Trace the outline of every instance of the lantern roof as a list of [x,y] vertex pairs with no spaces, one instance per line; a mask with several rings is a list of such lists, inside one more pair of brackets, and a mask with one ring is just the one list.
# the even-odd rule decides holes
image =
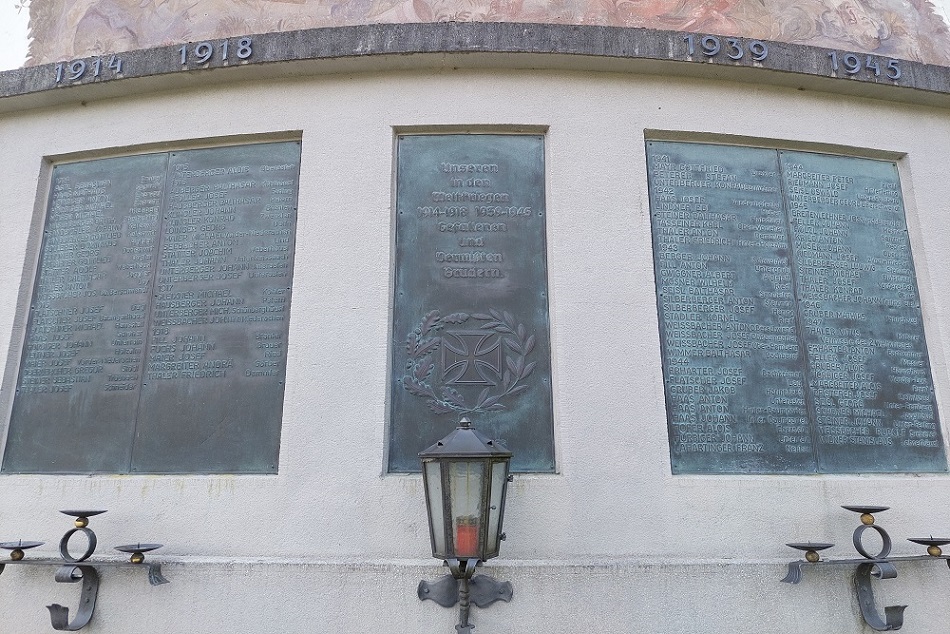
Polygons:
[[492,457],[509,458],[513,455],[506,447],[499,442],[491,439],[474,429],[471,422],[466,416],[460,420],[459,426],[442,439],[419,454],[420,459],[453,457],[462,458],[488,458]]

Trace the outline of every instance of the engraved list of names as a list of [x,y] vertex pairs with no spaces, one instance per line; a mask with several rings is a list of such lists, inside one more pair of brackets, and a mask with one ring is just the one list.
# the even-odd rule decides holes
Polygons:
[[276,472],[278,456],[292,271],[300,144],[289,142],[224,147],[122,157],[59,165],[54,167],[41,253],[3,465],[4,472],[211,473]]
[[894,162],[770,149],[655,141],[647,143],[651,213],[671,454],[674,473],[936,472],[947,471],[897,170]]

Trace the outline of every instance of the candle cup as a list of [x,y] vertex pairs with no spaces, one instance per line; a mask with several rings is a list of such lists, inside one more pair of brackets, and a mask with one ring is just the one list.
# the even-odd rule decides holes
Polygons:
[[832,543],[809,543],[788,543],[787,546],[804,551],[805,560],[810,563],[817,563],[820,559],[819,551],[830,548],[835,545]]
[[90,517],[107,512],[106,510],[62,510],[59,512],[70,516],[75,517],[74,524],[76,528],[84,528],[88,526]]
[[19,540],[15,542],[8,542],[0,543],[0,548],[12,551],[9,558],[13,561],[19,561],[23,559],[27,550],[44,544],[46,542],[34,541],[25,541]]
[[874,524],[875,520],[873,513],[879,513],[887,510],[891,507],[884,506],[864,505],[842,505],[842,508],[860,514],[860,520],[863,525],[869,526]]
[[152,551],[162,547],[162,544],[146,544],[136,543],[138,544],[122,545],[114,548],[118,551],[131,554],[130,559],[130,563],[135,564],[140,564],[145,561],[145,557],[144,553]]
[[943,553],[940,546],[950,544],[950,538],[934,538],[931,536],[928,538],[908,538],[908,541],[919,544],[928,546],[927,551],[928,555],[935,557],[940,557]]

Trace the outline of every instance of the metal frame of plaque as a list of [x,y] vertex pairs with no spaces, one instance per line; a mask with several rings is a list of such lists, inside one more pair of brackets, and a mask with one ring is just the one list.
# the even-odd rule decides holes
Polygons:
[[658,309],[673,473],[793,473],[942,472],[948,470],[933,386],[897,165],[891,161],[764,148],[661,141],[646,141]]
[[389,449],[389,472],[419,472],[418,453],[455,428],[461,415],[470,417],[481,432],[504,443],[514,454],[512,465],[514,471],[551,472],[555,469],[545,234],[544,137],[530,134],[404,134],[396,137],[395,254]]
[[282,414],[300,160],[299,140],[153,153],[60,164],[53,167],[41,248],[2,467],[5,473],[276,473]]

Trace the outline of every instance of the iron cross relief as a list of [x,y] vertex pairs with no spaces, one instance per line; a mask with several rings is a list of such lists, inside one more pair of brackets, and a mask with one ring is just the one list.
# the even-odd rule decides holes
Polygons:
[[449,331],[444,333],[442,344],[443,383],[452,384],[492,386],[497,385],[500,380],[503,366],[503,350],[501,344],[501,338],[497,333],[480,331]]

